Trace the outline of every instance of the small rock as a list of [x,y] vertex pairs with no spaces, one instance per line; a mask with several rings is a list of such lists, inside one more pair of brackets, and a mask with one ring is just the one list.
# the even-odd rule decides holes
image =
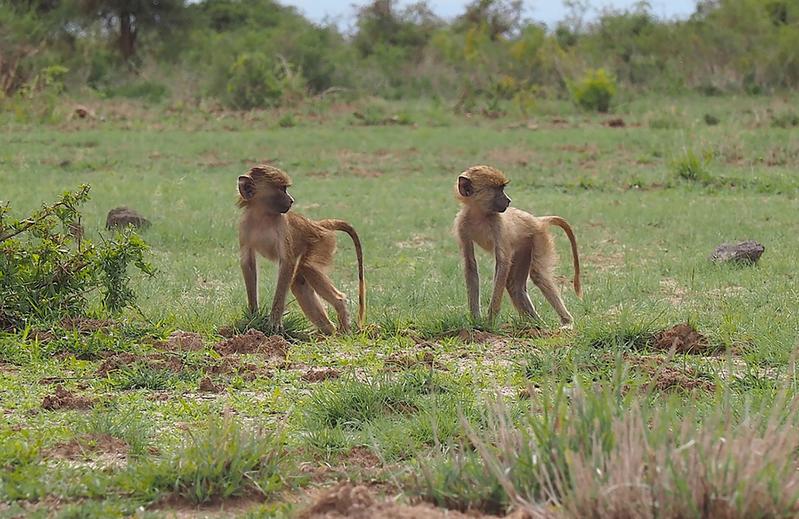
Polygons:
[[107,216],[106,227],[108,229],[123,227],[130,225],[137,228],[145,228],[150,226],[150,222],[136,211],[125,206],[116,208],[110,210]]
[[626,124],[623,118],[614,118],[606,121],[605,120],[605,124],[607,127],[616,128],[622,128],[626,127]]
[[750,265],[755,264],[763,253],[765,249],[763,245],[753,240],[748,240],[736,244],[726,243],[719,246],[714,250],[710,257],[711,261],[717,262],[746,264]]

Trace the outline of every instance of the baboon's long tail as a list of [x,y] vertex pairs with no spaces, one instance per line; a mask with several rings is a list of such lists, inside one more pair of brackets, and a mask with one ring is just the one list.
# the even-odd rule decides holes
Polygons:
[[359,301],[358,324],[360,328],[364,327],[366,312],[366,293],[362,247],[360,240],[354,228],[346,221],[334,219],[319,220],[319,224],[328,229],[333,230],[342,231],[348,234],[352,239],[355,249],[358,266],[359,290],[358,297]]
[[559,227],[563,229],[570,240],[574,267],[574,277],[573,284],[576,295],[580,298],[582,298],[582,291],[580,279],[580,266],[576,240],[575,236],[570,226],[566,220],[558,216],[546,216],[541,218],[548,223]]

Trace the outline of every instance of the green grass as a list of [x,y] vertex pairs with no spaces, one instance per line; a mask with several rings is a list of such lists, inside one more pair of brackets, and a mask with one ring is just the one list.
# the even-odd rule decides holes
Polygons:
[[[630,441],[641,442],[642,423],[632,409],[646,409],[664,425],[690,418],[707,442],[726,431],[738,442],[757,437],[719,422],[760,424],[783,388],[790,402],[797,388],[792,361],[799,331],[796,216],[799,212],[799,128],[790,123],[795,98],[688,97],[677,99],[617,99],[613,116],[625,119],[625,128],[607,128],[604,116],[581,114],[563,102],[542,102],[530,120],[512,114],[498,119],[457,116],[441,104],[364,101],[353,106],[309,105],[280,113],[147,112],[133,102],[97,106],[98,119],[36,126],[9,124],[0,134],[0,196],[19,216],[83,182],[93,185],[82,221],[90,238],[103,235],[106,211],[121,204],[136,208],[153,222],[142,234],[151,247],[157,276],[133,278],[142,314],[129,310],[111,330],[83,334],[54,328],[52,340],[43,340],[36,329],[0,334],[0,398],[5,420],[0,427],[0,500],[30,515],[123,516],[141,507],[158,516],[174,501],[225,503],[231,495],[267,501],[251,509],[253,516],[296,512],[310,487],[332,485],[335,481],[378,482],[390,492],[422,497],[442,506],[501,512],[513,501],[510,489],[526,498],[559,500],[565,513],[587,516],[588,505],[575,494],[551,496],[542,490],[537,476],[522,471],[511,488],[496,475],[519,454],[496,437],[528,441],[534,433],[561,450],[568,441],[586,464],[569,470],[595,469],[595,457],[620,454],[590,442],[617,437],[618,427],[636,431]],[[328,339],[315,335],[290,297],[286,329],[291,342],[286,359],[258,354],[220,356],[212,347],[223,328],[269,330],[264,316],[248,316],[237,255],[235,177],[265,159],[273,161],[293,176],[297,211],[314,218],[343,218],[353,223],[363,241],[368,291],[368,329]],[[574,227],[582,260],[584,300],[572,293],[568,241],[555,230],[565,302],[577,321],[574,332],[556,332],[557,316],[532,285],[529,293],[546,322],[542,333],[515,315],[507,299],[497,324],[470,322],[461,266],[451,226],[457,207],[452,188],[458,172],[477,162],[501,167],[512,181],[508,190],[515,206],[539,214],[560,214]],[[56,457],[51,449],[82,434],[106,434],[124,441],[129,450],[118,464]],[[657,332],[684,321],[693,324],[715,348],[713,355],[672,354],[651,348]],[[707,258],[719,242],[757,239],[767,250],[755,267],[714,265]],[[357,298],[356,254],[344,235],[330,276],[354,306]],[[91,410],[43,410],[41,403],[58,385],[96,401]],[[776,479],[786,474],[769,465],[756,469],[750,486],[741,478],[742,496],[762,489],[779,504]],[[202,333],[206,349],[164,353],[162,344],[175,329]],[[576,429],[580,387],[594,388],[608,399],[590,404],[588,422],[602,425],[595,431]],[[259,273],[262,306],[269,307],[276,268],[263,261]],[[484,310],[494,265],[489,254],[478,254]],[[102,375],[97,370],[114,354],[135,359]],[[309,369],[335,369],[336,379],[312,383]],[[680,464],[671,481],[677,488],[697,475]],[[659,453],[674,453],[664,436],[652,439]],[[220,387],[218,392],[200,390],[205,375]],[[557,416],[543,414],[549,400],[558,398]],[[507,403],[507,417],[492,402],[499,393]],[[607,481],[597,479],[582,486],[602,492]],[[472,328],[486,331],[463,341],[459,332]],[[505,450],[482,452],[481,441]],[[710,466],[705,477],[721,482]],[[364,450],[375,459],[358,461]]]

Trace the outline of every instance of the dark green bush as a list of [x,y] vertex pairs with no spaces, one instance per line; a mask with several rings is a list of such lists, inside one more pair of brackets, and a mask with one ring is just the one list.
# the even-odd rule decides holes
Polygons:
[[231,66],[229,70],[229,79],[227,83],[228,102],[234,107],[240,109],[247,109],[260,108],[279,105],[282,92],[280,81],[275,72],[275,63],[262,53],[242,53]]

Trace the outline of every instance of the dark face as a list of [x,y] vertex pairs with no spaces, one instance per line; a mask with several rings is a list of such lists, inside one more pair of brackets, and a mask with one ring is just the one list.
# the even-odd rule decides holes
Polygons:
[[511,200],[504,192],[504,186],[494,188],[494,195],[492,199],[492,209],[496,212],[502,213],[510,206]]
[[293,198],[287,191],[287,186],[275,187],[274,193],[271,198],[271,206],[279,213],[287,213],[290,209],[294,202]]

